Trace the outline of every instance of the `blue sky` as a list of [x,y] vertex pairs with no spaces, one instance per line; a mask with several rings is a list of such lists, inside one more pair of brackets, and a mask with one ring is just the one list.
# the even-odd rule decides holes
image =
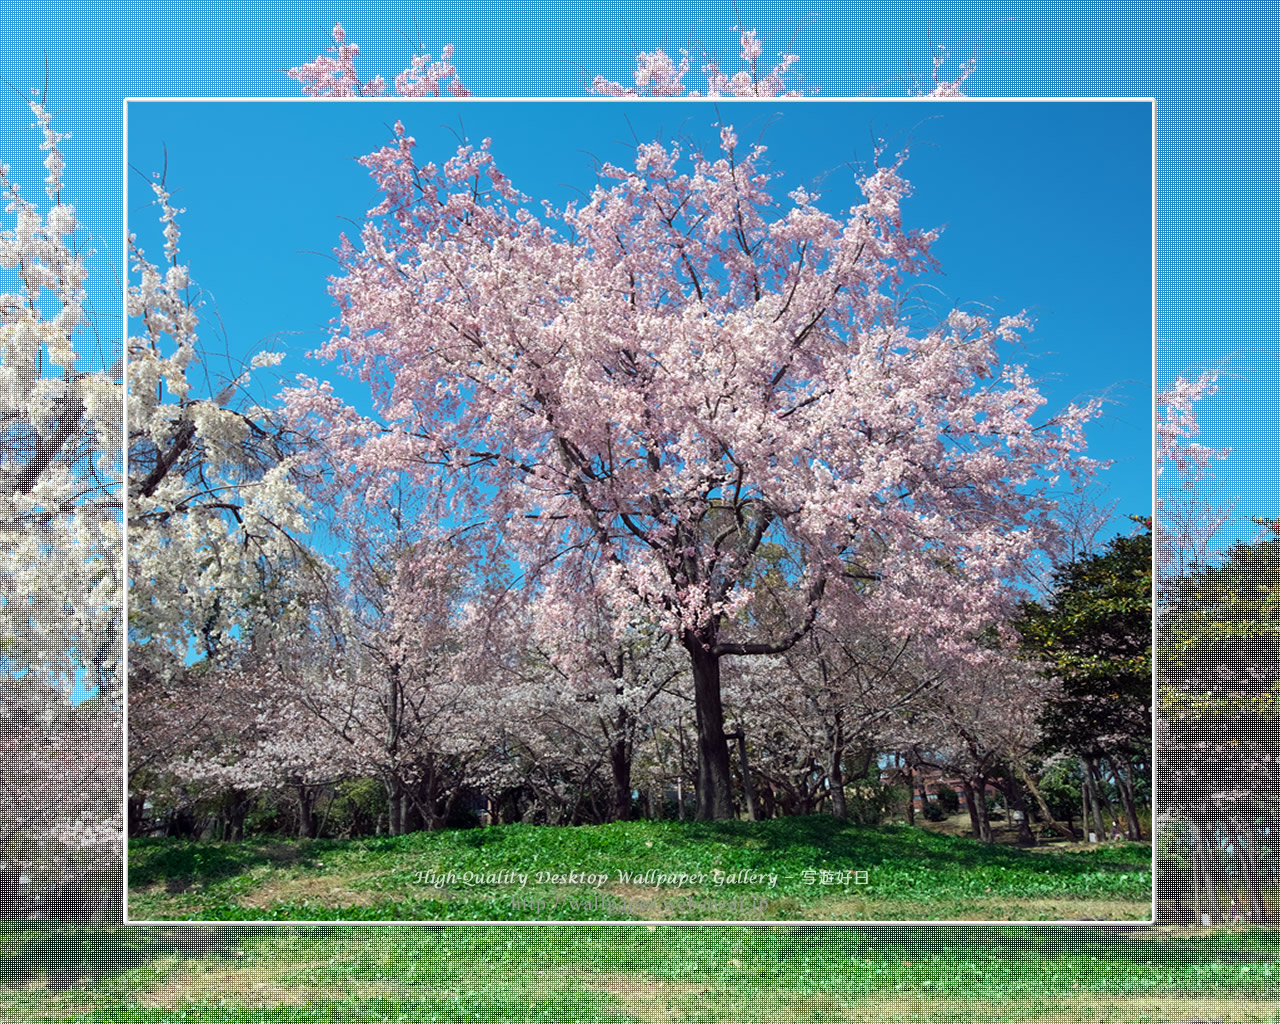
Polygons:
[[[625,81],[635,50],[687,46],[694,52],[694,81],[703,49],[736,70],[736,24],[759,29],[766,58],[785,48],[801,54],[799,82],[825,96],[903,96],[914,83],[928,83],[934,44],[948,46],[947,75],[971,55],[979,62],[968,89],[973,96],[1154,96],[1159,114],[1159,381],[1212,366],[1222,369],[1222,391],[1203,405],[1204,442],[1233,448],[1231,457],[1215,467],[1214,500],[1237,508],[1222,538],[1255,536],[1250,514],[1275,514],[1280,423],[1276,361],[1280,295],[1275,291],[1278,204],[1274,142],[1279,101],[1270,71],[1278,30],[1264,5],[1163,5],[1157,18],[1146,9],[1095,2],[1059,7],[1038,3],[951,6],[944,11],[912,3],[886,3],[872,12],[829,0],[798,7],[690,2],[656,12],[641,4],[539,5],[536,14],[514,4],[470,4],[435,9],[395,0],[299,6],[239,3],[135,4],[126,11],[110,5],[70,3],[15,8],[6,15],[4,80],[22,91],[42,86],[48,65],[50,105],[74,136],[67,144],[69,191],[92,235],[95,327],[107,350],[119,338],[120,156],[121,100],[128,95],[213,96],[297,96],[282,71],[322,52],[338,19],[362,49],[361,72],[394,76],[418,42],[433,54],[452,41],[463,78],[477,95],[578,95],[594,73]],[[0,100],[0,153],[33,198],[40,195],[38,142],[22,99],[7,90]],[[985,154],[993,167],[1007,159],[1007,148]]]
[[[625,81],[636,50],[689,45],[696,66],[705,47],[730,71],[737,69],[737,24],[760,30],[766,58],[785,48],[801,55],[800,82],[826,97],[904,96],[914,83],[928,83],[934,44],[948,47],[947,76],[970,55],[978,60],[967,90],[976,97],[1155,97],[1158,115],[1158,381],[1218,367],[1222,391],[1202,404],[1203,442],[1233,450],[1215,469],[1208,497],[1235,510],[1220,540],[1257,536],[1250,515],[1279,515],[1280,465],[1280,290],[1276,289],[1280,198],[1275,146],[1280,109],[1273,63],[1280,30],[1269,4],[1163,4],[1158,8],[1093,1],[1057,6],[1025,0],[999,5],[950,5],[945,9],[892,1],[870,9],[830,0],[798,6],[689,2],[655,8],[639,4],[540,4],[535,13],[512,3],[433,6],[391,0],[292,5],[198,1],[181,4],[58,3],[15,6],[6,13],[2,78],[22,95],[48,81],[48,101],[67,140],[67,191],[88,228],[94,341],[108,362],[120,346],[122,103],[125,96],[297,96],[297,88],[282,72],[325,50],[333,23],[341,20],[362,49],[361,72],[394,76],[420,41],[433,55],[451,41],[463,78],[477,96],[579,96],[594,73]],[[31,200],[42,197],[39,140],[20,94],[0,91],[0,155]],[[985,161],[998,168],[1009,149],[992,147]],[[1047,327],[1032,339],[1048,346]],[[953,209],[936,218],[957,224]],[[948,259],[953,282],[962,267]]]
[[635,139],[689,137],[713,148],[718,118],[735,126],[743,142],[761,140],[780,179],[773,192],[780,199],[799,184],[821,193],[823,208],[843,211],[859,201],[856,174],[871,167],[878,138],[889,145],[884,160],[909,147],[905,173],[917,191],[903,206],[908,227],[946,227],[934,249],[944,273],[926,278],[922,296],[935,310],[988,305],[997,316],[1029,309],[1037,327],[1010,356],[1043,382],[1048,412],[1094,396],[1107,396],[1106,414],[1089,429],[1090,455],[1116,463],[1099,477],[1108,498],[1120,501],[1108,536],[1135,528],[1124,516],[1150,512],[1151,258],[1151,106],[1142,102],[903,102],[848,101],[620,104],[606,101],[456,101],[427,103],[136,102],[128,111],[129,226],[155,257],[162,245],[145,175],[164,167],[182,217],[182,257],[216,309],[219,333],[201,339],[216,354],[209,370],[228,378],[255,352],[270,347],[291,356],[276,372],[287,382],[299,370],[334,381],[350,400],[367,409],[360,385],[343,386],[335,367],[302,359],[325,339],[333,307],[324,287],[337,237],[378,201],[372,181],[354,159],[381,146],[398,118],[418,141],[418,159],[447,160],[464,134],[472,143],[491,136],[496,161],[539,210],[543,197],[559,208],[592,189],[595,161],[630,164]]

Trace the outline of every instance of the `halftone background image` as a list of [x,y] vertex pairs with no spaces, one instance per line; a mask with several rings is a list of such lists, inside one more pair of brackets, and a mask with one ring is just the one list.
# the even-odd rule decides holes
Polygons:
[[[0,133],[8,194],[0,237],[0,518],[8,544],[0,584],[0,1018],[16,1020],[834,1020],[861,1019],[1276,1020],[1277,809],[1276,626],[1275,381],[1276,265],[1274,22],[1258,8],[1019,6],[945,13],[905,5],[856,14],[837,4],[780,12],[706,4],[655,14],[638,8],[517,10],[496,6],[431,11],[398,4],[261,12],[250,5],[120,8],[71,4],[10,14],[5,28]],[[314,90],[327,72],[330,92],[418,90],[489,97],[614,96],[761,89],[827,97],[1154,97],[1157,107],[1156,500],[1157,527],[1157,919],[1155,925],[989,926],[348,926],[122,925],[122,833],[130,816],[123,760],[125,646],[122,451],[142,425],[124,421],[124,318],[128,288],[148,285],[125,257],[124,175],[134,196],[159,179],[184,208],[180,154],[131,171],[121,155],[125,97],[288,97]],[[221,168],[289,205],[295,192],[270,141]],[[200,226],[260,277],[254,221],[228,208]],[[1106,264],[1116,253],[1096,193],[1079,193],[1076,230],[1092,243],[1080,258]],[[994,136],[980,158],[997,177],[1018,140]],[[212,397],[236,378],[225,358],[200,380]],[[288,76],[321,56],[350,62],[358,81],[322,67]],[[200,325],[202,343],[215,354],[224,347],[215,317]],[[742,58],[744,30],[755,30],[762,46],[755,69]],[[146,256],[165,272],[165,239],[151,235]],[[297,325],[307,349],[324,324]]]

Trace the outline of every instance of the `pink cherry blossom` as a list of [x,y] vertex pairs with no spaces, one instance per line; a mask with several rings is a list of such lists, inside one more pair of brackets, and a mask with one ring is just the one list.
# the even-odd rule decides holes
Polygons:
[[[361,54],[358,45],[346,42],[346,30],[339,22],[332,29],[333,46],[328,51],[332,56],[320,55],[310,62],[287,70],[287,75],[301,85],[304,95],[315,97],[339,97],[382,96],[387,94],[387,85],[381,75],[363,83],[355,71],[355,60]],[[395,95],[407,97],[438,97],[446,93],[455,97],[465,97],[471,95],[458,77],[457,69],[451,63],[455,47],[446,45],[436,62],[426,53],[414,55],[409,66],[395,77]]]
[[[689,51],[681,49],[678,63],[663,48],[637,52],[631,87],[596,74],[587,90],[589,94],[618,98],[699,96],[716,97],[795,98],[816,92],[787,85],[786,78],[801,58],[795,53],[778,53],[774,65],[766,72],[760,65],[765,46],[755,30],[734,29],[739,35],[741,68],[731,75],[722,71],[720,64],[708,57],[700,69],[707,79],[704,90],[691,89],[684,81],[691,68]],[[315,97],[387,96],[387,82],[380,76],[362,82],[354,67],[360,52],[358,45],[346,42],[346,32],[340,22],[332,28],[333,47],[311,61],[288,70],[286,74],[301,86],[304,95]],[[452,63],[454,52],[452,44],[445,46],[437,62],[426,53],[413,55],[410,65],[394,77],[394,95],[409,97],[471,96]],[[941,46],[933,56],[933,88],[927,92],[917,90],[916,94],[933,98],[963,97],[965,84],[976,68],[976,58],[963,64],[959,77],[950,81],[939,76],[946,54]]]
[[[487,144],[463,146],[441,167],[416,164],[413,140],[399,124],[389,145],[363,159],[384,195],[355,243],[344,237],[332,289],[341,319],[323,353],[371,383],[379,419],[358,431],[313,385],[288,395],[298,431],[326,436],[325,409],[337,412],[336,435],[356,441],[330,459],[369,476],[392,472],[424,494],[422,529],[467,538],[517,573],[524,593],[586,607],[639,608],[689,656],[700,723],[699,813],[713,818],[729,812],[719,675],[724,656],[780,654],[808,632],[822,608],[882,601],[905,633],[925,630],[947,649],[1004,615],[1014,592],[1006,585],[1052,537],[1050,486],[1061,476],[1083,483],[1095,465],[1080,454],[1094,403],[1038,421],[1044,400],[1022,367],[1000,364],[996,346],[1030,327],[1022,315],[995,320],[958,310],[923,332],[898,319],[894,297],[909,277],[931,270],[934,233],[904,228],[899,201],[910,192],[898,161],[866,176],[863,204],[845,215],[824,214],[803,196],[790,210],[776,211],[758,146],[744,152],[730,127],[722,128],[719,157],[653,144],[638,147],[634,170],[606,165],[593,195],[541,220],[495,166]],[[767,622],[740,615],[760,585],[764,550],[784,552]]]

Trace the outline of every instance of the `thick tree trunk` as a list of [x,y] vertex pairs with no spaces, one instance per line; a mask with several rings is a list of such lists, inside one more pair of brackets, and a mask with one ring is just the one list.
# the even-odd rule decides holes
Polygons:
[[962,777],[961,781],[963,797],[971,824],[971,833],[973,838],[978,838],[980,834],[976,802],[973,789],[967,778]]
[[848,818],[848,810],[843,785],[842,761],[844,750],[844,740],[842,724],[837,713],[831,736],[827,774],[832,802],[832,813],[836,817],[843,820]]
[[906,805],[906,819],[909,826],[915,826],[915,793],[914,774],[911,768],[900,754],[898,758],[907,792]]
[[631,775],[632,769],[632,738],[635,725],[626,707],[619,707],[616,717],[612,722],[605,720],[606,736],[610,737],[609,753],[611,770],[611,786],[609,820],[628,820],[633,816]]
[[832,815],[842,820],[848,819],[848,809],[839,757],[833,755],[828,771],[828,779],[830,786],[830,793],[832,804]]
[[974,780],[974,798],[978,813],[979,837],[982,842],[990,844],[993,840],[986,796],[986,789],[987,781],[985,777],[980,777]]
[[740,729],[726,736],[726,740],[736,740],[740,758],[740,767],[743,777],[743,787],[745,802],[745,809],[748,820],[758,820],[754,788],[751,778],[749,764],[747,756],[744,731]]
[[[400,677],[400,664],[393,660],[388,667],[386,679],[386,701],[387,731],[383,743],[390,763],[396,763],[400,740],[403,693]],[[406,819],[408,799],[401,781],[398,777],[392,776],[383,780],[388,800],[388,820],[387,831],[390,836],[406,834]]]
[[1190,826],[1191,845],[1189,860],[1190,904],[1190,912],[1189,917],[1192,924],[1200,924],[1200,916],[1203,899],[1203,880],[1200,861],[1199,834],[1193,822]]
[[779,816],[778,804],[774,785],[771,781],[766,779],[764,788],[760,792],[761,799],[764,811],[765,817],[772,819]]
[[432,753],[427,753],[424,760],[425,771],[413,795],[413,805],[417,816],[421,821],[422,828],[429,831],[437,830],[443,821],[437,811],[438,796],[440,787],[438,758]]
[[1073,841],[1078,838],[1070,826],[1070,822],[1064,825],[1056,820],[1031,776],[1023,767],[1019,761],[1015,760],[1014,765],[1015,770],[1033,796],[1045,819],[1056,832]]
[[145,818],[145,797],[129,795],[127,806],[127,818],[129,835],[135,837],[141,834]]
[[676,780],[677,808],[677,817],[679,821],[684,821],[686,817],[685,808],[684,780],[686,776],[685,740],[683,726],[683,716],[677,720],[677,733],[679,745],[679,774]]
[[299,824],[299,838],[316,839],[316,820],[314,811],[315,795],[314,787],[304,784],[299,784],[295,786],[298,802]]
[[410,831],[411,815],[411,801],[404,785],[400,779],[393,777],[386,780],[384,784],[387,791],[388,801],[388,835],[405,835]]
[[438,819],[440,827],[446,826],[453,814],[456,806],[466,786],[460,778],[450,789],[446,797]]
[[685,631],[681,642],[690,656],[696,712],[698,750],[696,819],[701,820],[726,820],[734,817],[729,751],[724,731],[724,717],[721,693],[720,660],[694,631]]
[[[1106,794],[1106,786],[1102,771],[1100,758],[1089,757],[1088,762],[1095,785],[1095,790],[1100,806],[1105,812],[1103,817],[1104,823],[1109,820],[1118,825],[1118,815]],[[1109,828],[1105,834],[1110,835]]]
[[221,816],[222,820],[221,832],[223,841],[240,842],[243,838],[243,827],[248,808],[248,802],[246,794],[234,789],[227,792],[224,798]]
[[401,819],[401,802],[402,798],[397,788],[393,788],[393,784],[389,782],[387,786],[387,834],[394,836],[400,834],[399,830]]
[[1245,842],[1241,831],[1234,838],[1236,853],[1245,881],[1249,902],[1249,922],[1256,924],[1269,924],[1269,917],[1262,894],[1258,873],[1258,861],[1253,847]]
[[1196,924],[1202,924],[1206,916],[1209,923],[1213,923],[1220,911],[1217,900],[1212,851],[1212,834],[1199,822],[1193,822],[1194,845],[1193,862],[1196,880],[1196,897],[1195,902]]
[[167,815],[165,825],[165,835],[169,838],[181,838],[188,839],[199,838],[203,830],[198,824],[195,818],[194,813],[190,808],[181,807],[170,811]]
[[1021,788],[1006,767],[1002,776],[1002,789],[1005,794],[1010,816],[1018,815],[1018,839],[1019,845],[1030,846],[1035,844],[1035,837],[1031,829],[1028,808]]
[[[1086,814],[1091,815],[1094,828],[1099,842],[1106,838],[1107,832],[1102,814],[1100,795],[1094,779],[1094,764],[1090,758],[1082,755],[1081,760],[1083,783],[1083,790],[1086,796]],[[1090,826],[1090,822],[1086,818],[1085,827],[1087,831]]]
[[1137,813],[1133,782],[1133,766],[1127,756],[1117,755],[1109,758],[1127,818],[1127,833],[1130,840],[1137,842],[1142,841],[1143,835]]
[[990,843],[992,838],[985,796],[985,779],[972,779],[962,776],[961,780],[967,810],[970,816],[972,836],[986,843]]
[[630,746],[624,731],[620,729],[610,747],[611,783],[611,804],[609,812],[610,820],[617,821],[629,820],[632,816],[632,787],[631,778],[632,762]]

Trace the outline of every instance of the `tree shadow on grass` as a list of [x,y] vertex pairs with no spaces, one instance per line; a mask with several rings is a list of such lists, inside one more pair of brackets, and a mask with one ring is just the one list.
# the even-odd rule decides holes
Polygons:
[[15,922],[0,924],[0,988],[19,991],[40,984],[52,992],[93,985],[163,957],[235,956],[241,937],[239,930],[223,928],[157,928],[114,924],[97,927],[74,926],[47,922]]
[[758,821],[710,821],[686,823],[684,834],[690,838],[713,840],[730,847],[746,848],[749,843],[784,859],[810,858],[814,868],[831,866],[831,862],[856,865],[860,868],[902,864],[905,856],[920,870],[954,870],[958,868],[1002,867],[1049,875],[1070,876],[1101,873],[1130,874],[1150,868],[1149,850],[1137,846],[1131,858],[1115,859],[1090,853],[1056,853],[1049,851],[1032,851],[904,826],[866,826],[825,815],[811,815]]
[[1220,935],[1205,941],[1187,929],[1171,933],[1145,924],[1092,927],[977,925],[866,925],[853,930],[817,926],[793,926],[784,941],[789,954],[838,960],[872,955],[918,961],[930,956],[958,964],[979,963],[987,966],[1060,963],[1070,961],[1090,961],[1100,972],[1110,966],[1130,974],[1168,971],[1170,966],[1274,964],[1280,951],[1280,928],[1246,928],[1240,936]]
[[266,840],[231,843],[166,839],[140,839],[129,842],[129,887],[142,887],[164,883],[169,892],[182,891],[194,881],[206,882],[241,875],[259,866],[281,867],[286,866],[315,867],[322,855],[335,847],[334,842],[325,840],[280,842]]

